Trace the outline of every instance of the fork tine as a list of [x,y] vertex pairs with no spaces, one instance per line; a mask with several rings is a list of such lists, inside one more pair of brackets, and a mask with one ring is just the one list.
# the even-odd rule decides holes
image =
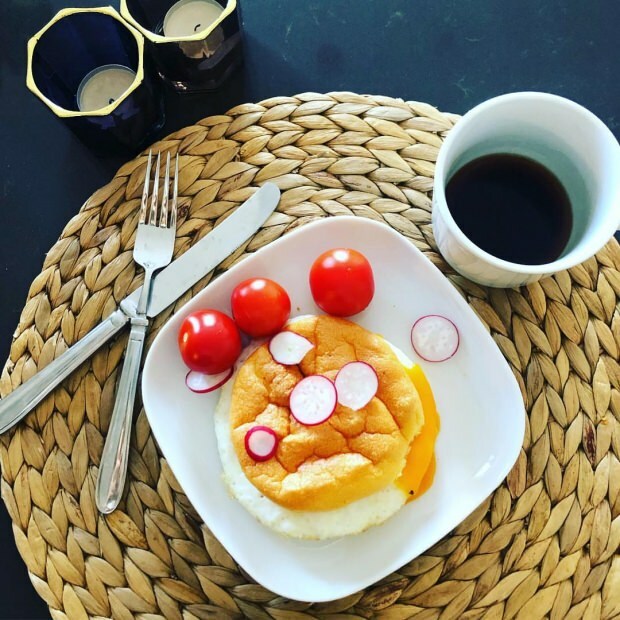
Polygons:
[[157,221],[158,200],[159,186],[160,160],[160,153],[158,153],[156,167],[155,175],[153,185],[153,189],[151,201],[151,205],[149,217],[149,225],[156,225]]
[[170,222],[170,228],[176,230],[177,220],[177,209],[178,187],[178,180],[179,174],[178,163],[179,157],[177,152],[175,166],[175,173],[173,187],[173,194],[171,207]]
[[146,219],[147,206],[148,200],[150,178],[152,158],[152,152],[153,151],[149,150],[146,172],[143,191],[141,203],[141,208],[140,212],[139,223],[143,224]]
[[167,221],[168,207],[170,188],[170,152],[167,153],[165,175],[164,184],[162,190],[162,199],[160,221],[159,226],[163,228],[167,228]]

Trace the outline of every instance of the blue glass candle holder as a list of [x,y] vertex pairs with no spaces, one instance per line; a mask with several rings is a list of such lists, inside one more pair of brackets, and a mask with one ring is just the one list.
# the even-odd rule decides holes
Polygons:
[[179,92],[198,92],[216,90],[226,78],[242,62],[241,41],[235,0],[120,0],[120,12],[124,19],[141,32],[146,41],[147,51],[153,58],[161,78]]
[[110,7],[90,9],[63,9],[28,42],[27,86],[59,118],[87,144],[98,151],[134,150],[144,146],[164,124],[163,99],[156,80],[151,77],[145,63],[144,39],[138,31],[125,23],[117,12]]

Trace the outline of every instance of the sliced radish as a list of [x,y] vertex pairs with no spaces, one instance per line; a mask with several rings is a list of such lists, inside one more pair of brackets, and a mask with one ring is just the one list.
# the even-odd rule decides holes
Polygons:
[[306,355],[314,346],[308,339],[292,331],[284,331],[275,335],[269,343],[269,351],[276,362],[285,365],[294,365],[300,363]]
[[290,394],[289,404],[292,415],[298,422],[307,426],[313,426],[324,422],[331,417],[336,407],[337,401],[337,392],[334,383],[329,379],[321,375],[310,375],[299,381]]
[[209,375],[195,371],[190,371],[187,373],[185,382],[188,388],[192,391],[198,393],[207,393],[219,388],[227,382],[232,377],[233,371],[233,367],[223,372]]
[[449,319],[440,315],[426,315],[417,320],[412,327],[411,338],[412,345],[417,354],[423,359],[430,362],[442,362],[452,357],[458,349],[460,340],[459,332],[455,324]]
[[256,461],[260,462],[268,460],[275,454],[278,442],[278,438],[275,432],[268,426],[258,425],[251,428],[245,435],[245,448],[250,457]]
[[356,361],[345,364],[339,371],[335,379],[335,385],[337,392],[338,403],[355,411],[356,411],[366,406],[376,394],[378,387],[378,377],[376,372],[372,366],[365,362]]

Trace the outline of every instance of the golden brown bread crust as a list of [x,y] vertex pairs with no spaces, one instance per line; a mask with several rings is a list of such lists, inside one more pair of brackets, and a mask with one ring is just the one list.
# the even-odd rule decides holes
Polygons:
[[[309,339],[315,346],[298,366],[285,367],[274,361],[265,343],[252,353],[239,370],[233,387],[230,414],[232,441],[243,471],[250,481],[266,496],[284,507],[295,510],[328,510],[338,508],[380,490],[395,480],[402,470],[411,441],[423,425],[423,414],[419,396],[408,375],[384,339],[349,321],[326,316],[313,316],[297,320],[287,328]],[[299,424],[290,414],[288,404],[290,392],[300,379],[310,374],[322,374],[332,379],[344,364],[358,360],[371,364],[379,376],[379,387],[376,395],[364,409],[355,412],[340,405],[326,423],[310,427]],[[246,432],[257,423],[274,429],[280,439],[276,457],[264,462],[256,462],[246,453],[244,441]]]

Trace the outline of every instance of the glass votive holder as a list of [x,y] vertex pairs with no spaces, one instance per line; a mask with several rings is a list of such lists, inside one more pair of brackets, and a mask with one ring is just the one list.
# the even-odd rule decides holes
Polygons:
[[144,39],[138,31],[124,22],[119,14],[111,7],[88,9],[64,9],[28,41],[27,87],[77,134],[80,139],[95,150],[105,152],[141,148],[164,124],[163,98],[156,82],[145,68]]
[[159,73],[163,80],[179,92],[199,92],[217,89],[235,67],[242,63],[241,40],[235,0],[120,0],[120,12],[125,19],[142,33],[146,40],[148,52],[152,55]]

